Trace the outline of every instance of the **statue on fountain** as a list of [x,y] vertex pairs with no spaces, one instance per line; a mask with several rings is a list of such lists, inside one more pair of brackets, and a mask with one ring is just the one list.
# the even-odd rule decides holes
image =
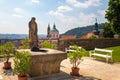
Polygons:
[[31,21],[29,23],[29,36],[30,44],[29,44],[31,51],[39,51],[38,42],[38,38],[37,31],[38,31],[37,27],[37,23],[34,21],[36,20],[35,17],[32,17]]

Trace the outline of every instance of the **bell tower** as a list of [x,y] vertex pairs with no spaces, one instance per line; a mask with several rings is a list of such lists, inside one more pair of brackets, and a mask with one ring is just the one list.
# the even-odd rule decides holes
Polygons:
[[50,24],[48,24],[47,33],[47,38],[50,38]]

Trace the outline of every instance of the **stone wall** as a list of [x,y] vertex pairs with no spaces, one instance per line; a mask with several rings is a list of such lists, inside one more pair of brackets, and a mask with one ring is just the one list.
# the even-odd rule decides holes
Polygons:
[[71,40],[60,40],[59,43],[59,49],[63,51],[64,51],[66,47],[68,47],[70,45],[76,45],[81,46],[86,49],[88,50],[93,49],[96,47],[101,48],[109,47],[116,46],[120,46],[120,39],[75,39]]

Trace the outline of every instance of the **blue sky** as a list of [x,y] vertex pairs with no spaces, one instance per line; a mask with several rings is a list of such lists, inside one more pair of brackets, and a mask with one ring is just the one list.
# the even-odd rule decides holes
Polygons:
[[36,17],[36,21],[38,26],[38,34],[46,34],[47,32],[47,28],[49,23],[52,29],[54,23],[56,24],[56,28],[59,30],[60,34],[66,32],[66,31],[76,27],[86,26],[89,25],[93,25],[95,22],[95,18],[99,19],[98,20],[98,23],[102,23],[107,21],[104,17],[105,13],[105,9],[106,11],[108,7],[108,0],[0,0],[0,33],[18,34],[28,34],[28,23],[31,19],[31,17]]

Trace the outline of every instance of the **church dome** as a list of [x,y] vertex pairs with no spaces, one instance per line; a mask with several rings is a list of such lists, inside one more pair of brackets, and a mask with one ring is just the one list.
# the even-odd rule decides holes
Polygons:
[[52,32],[60,32],[56,29],[56,25],[54,23],[53,28],[51,31]]
[[60,32],[56,29],[52,29],[51,32]]

